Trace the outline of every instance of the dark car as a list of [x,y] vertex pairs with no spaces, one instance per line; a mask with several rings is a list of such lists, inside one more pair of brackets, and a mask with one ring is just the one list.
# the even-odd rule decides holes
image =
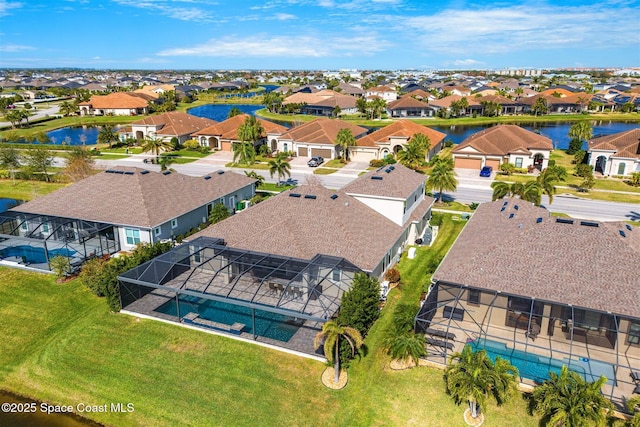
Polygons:
[[308,166],[312,167],[316,167],[323,163],[324,161],[323,157],[317,156],[313,157],[308,161]]
[[492,167],[488,166],[486,166],[482,168],[479,175],[481,177],[490,177],[492,173]]

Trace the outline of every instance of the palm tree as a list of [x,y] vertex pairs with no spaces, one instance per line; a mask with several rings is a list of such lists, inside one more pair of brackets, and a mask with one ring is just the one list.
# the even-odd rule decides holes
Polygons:
[[541,97],[539,97],[535,102],[532,107],[531,109],[535,116],[539,115],[538,114],[542,115],[547,113],[548,111],[548,104],[545,98]]
[[517,195],[522,199],[530,202],[537,206],[541,205],[541,201],[542,189],[537,181],[529,181],[521,187],[521,192]]
[[407,145],[398,153],[398,159],[403,165],[415,170],[422,166],[425,160],[427,152],[430,146],[430,142],[428,137],[421,133],[419,133],[414,135]]
[[342,150],[343,156],[343,162],[348,162],[350,157],[350,147],[356,146],[356,140],[351,130],[346,128],[342,128],[344,129],[340,129],[336,137],[336,145]]
[[270,175],[272,178],[275,173],[278,177],[278,184],[280,183],[281,177],[290,176],[290,164],[284,156],[278,155],[273,159],[268,162]]
[[455,191],[457,187],[458,182],[455,176],[454,167],[454,160],[450,157],[442,157],[437,160],[432,168],[426,183],[426,187],[431,190],[438,189],[438,202],[442,201],[442,191]]
[[243,124],[239,127],[237,132],[238,138],[241,142],[250,143],[255,144],[255,142],[261,139],[264,132],[264,128],[260,122],[256,117],[252,115],[248,115],[245,120]]
[[317,334],[314,340],[314,348],[318,348],[324,338],[324,352],[325,356],[330,363],[334,363],[334,383],[338,383],[339,379],[339,339],[342,337],[348,342],[352,350],[352,354],[355,355],[355,351],[361,347],[364,342],[360,333],[357,329],[351,327],[339,325],[335,320],[329,320],[323,324],[322,331]]
[[229,112],[227,116],[227,119],[231,118],[235,116],[243,114],[241,110],[237,107],[234,106]]
[[162,151],[170,151],[174,148],[170,141],[167,141],[161,138],[153,137],[148,137],[142,140],[141,147],[143,152],[151,151],[152,155],[154,153],[157,159]]
[[542,193],[547,195],[549,199],[549,204],[551,204],[553,200],[553,196],[556,192],[556,188],[554,184],[557,178],[553,170],[549,170],[547,167],[537,178],[536,181],[541,190]]
[[[542,190],[541,185],[536,181],[530,181],[525,184],[519,183],[511,183],[499,181],[495,181],[490,185],[493,189],[492,201],[506,197],[513,197],[517,196],[538,206],[540,206]],[[555,193],[555,186],[553,190]]]
[[567,154],[575,154],[578,150],[582,149],[583,142],[588,140],[592,138],[593,132],[592,128],[589,122],[585,121],[581,121],[572,125],[569,130],[568,135],[571,139],[570,141],[569,148],[566,150]]
[[70,115],[75,112],[77,109],[73,102],[65,101],[59,105],[59,110],[65,117]]
[[236,163],[250,164],[254,164],[256,155],[255,149],[252,143],[242,142],[235,142],[232,144],[233,158],[233,162]]
[[261,175],[254,171],[246,171],[244,172],[247,177],[252,178],[256,180],[256,187],[260,187],[264,182],[265,180],[264,176]]
[[566,366],[562,366],[561,371],[559,375],[553,372],[549,373],[550,378],[533,390],[532,403],[533,411],[541,416],[541,423],[552,426],[579,426],[592,424],[604,425],[606,418],[605,410],[613,410],[613,404],[601,394],[601,389],[608,379],[602,376],[594,382],[587,382],[577,373],[569,370]]
[[634,416],[629,420],[628,420],[626,425],[629,427],[640,427],[640,410],[636,410],[636,407],[640,406],[640,395],[635,395],[627,400],[625,406],[629,413]]
[[473,352],[470,346],[466,345],[462,351],[451,355],[449,364],[445,371],[445,379],[447,391],[453,397],[457,404],[468,400],[472,418],[477,418],[479,409],[486,407],[487,397],[492,396],[499,405],[508,400],[517,387],[518,370],[505,360],[497,358],[495,365],[483,350]]
[[411,360],[417,365],[420,357],[426,355],[425,344],[425,340],[423,334],[417,334],[412,331],[405,331],[398,333],[395,332],[386,339],[384,344],[390,356],[395,359],[405,362]]
[[119,142],[119,138],[118,134],[113,126],[104,125],[100,129],[98,135],[97,142],[101,144],[108,144],[109,148],[111,148],[113,143]]

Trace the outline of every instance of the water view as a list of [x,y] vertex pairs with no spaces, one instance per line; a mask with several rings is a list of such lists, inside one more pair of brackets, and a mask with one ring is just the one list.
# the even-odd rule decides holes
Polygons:
[[249,104],[207,104],[187,110],[189,114],[199,117],[208,118],[220,122],[226,120],[229,113],[233,108],[237,108],[244,113],[255,115],[255,112],[265,107],[263,105]]
[[20,200],[15,199],[11,198],[0,198],[0,213],[6,212],[8,210],[22,203],[22,201]]

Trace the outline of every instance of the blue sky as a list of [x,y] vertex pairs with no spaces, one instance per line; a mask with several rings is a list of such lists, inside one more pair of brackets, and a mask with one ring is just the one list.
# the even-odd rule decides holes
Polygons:
[[0,0],[0,67],[65,67],[125,69],[384,69],[491,69],[509,67],[552,68],[557,67],[640,67],[640,0],[546,0],[507,1],[423,0],[19,0]]

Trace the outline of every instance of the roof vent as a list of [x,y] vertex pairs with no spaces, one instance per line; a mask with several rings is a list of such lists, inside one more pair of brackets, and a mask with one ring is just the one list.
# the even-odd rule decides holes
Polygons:
[[512,212],[509,216],[509,219],[513,218],[515,214],[513,213]]
[[580,221],[580,225],[584,226],[595,227],[599,227],[599,224],[597,222],[585,221]]
[[556,217],[556,222],[558,223],[569,224],[573,224],[574,222],[574,220],[572,219],[570,219],[558,217],[557,219]]
[[333,200],[334,200],[338,198],[338,195],[337,194],[333,194],[329,197]]
[[125,172],[126,171],[118,170],[114,170],[113,173],[120,174],[124,174]]
[[536,223],[540,223],[544,220],[543,219],[542,217],[538,217],[536,220]]
[[301,196],[301,194],[297,193],[291,193],[290,192],[289,197],[293,197],[300,198]]
[[225,173],[225,171],[223,170],[218,170],[217,173],[219,175],[221,175]]
[[519,209],[519,206],[518,205],[514,205],[514,209],[517,210]]
[[134,175],[134,172],[130,171],[125,171],[124,174],[127,175]]
[[306,199],[314,199],[314,200],[318,197],[315,195],[308,194],[303,197]]
[[628,224],[625,225],[625,226],[628,231],[632,231],[632,226]]
[[388,167],[385,171],[386,173],[390,173],[392,170],[389,168]]
[[171,174],[171,171],[170,171],[166,170],[168,171],[163,171],[162,173],[163,175],[167,175]]
[[391,165],[391,167],[390,165],[388,169],[392,170],[392,172],[395,168],[395,166]]
[[105,173],[116,173],[116,171],[109,169],[110,170],[106,170]]
[[211,176],[209,175],[207,175],[203,177],[206,181],[207,180],[211,179]]
[[624,231],[623,230],[619,230],[619,233],[622,237],[626,237],[626,235]]
[[508,201],[506,201],[503,203],[503,207],[507,205],[508,203]]
[[383,177],[382,176],[374,175],[370,178],[373,180],[383,180]]
[[505,207],[503,206],[500,211],[503,212],[505,209]]
[[147,170],[143,170],[139,173],[142,175],[148,174],[150,172]]

